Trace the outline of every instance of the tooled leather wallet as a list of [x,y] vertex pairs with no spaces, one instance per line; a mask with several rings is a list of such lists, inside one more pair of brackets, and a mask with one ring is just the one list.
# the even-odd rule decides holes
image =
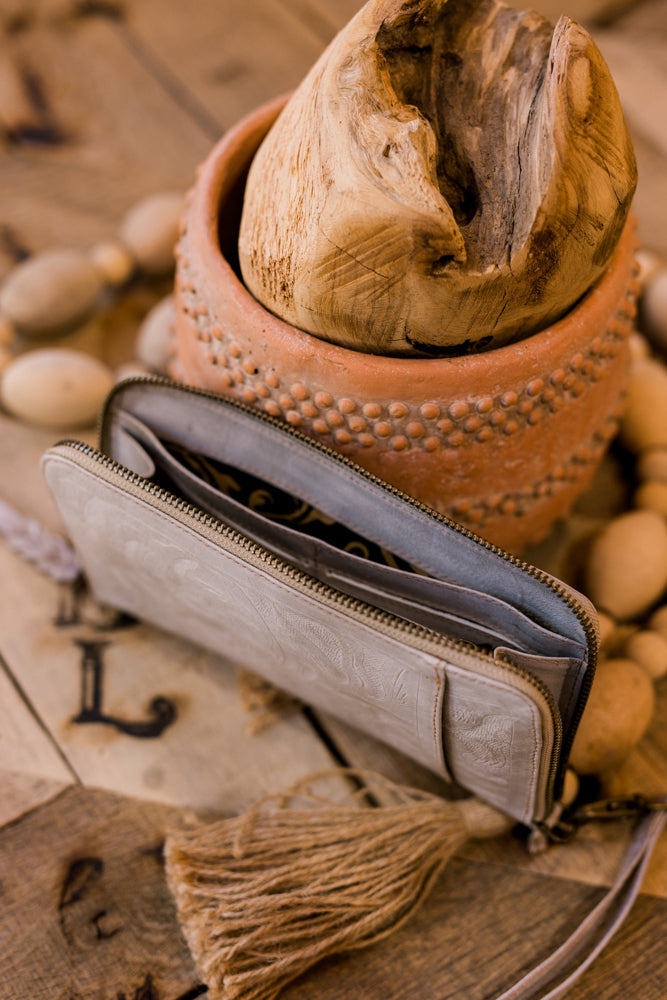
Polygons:
[[97,598],[218,652],[313,705],[367,731],[527,825],[547,828],[555,812],[570,748],[590,687],[598,644],[597,615],[587,600],[564,584],[481,539],[291,427],[231,399],[157,379],[131,379],[112,390],[104,410],[99,451],[73,440],[55,445],[44,457],[44,473]]

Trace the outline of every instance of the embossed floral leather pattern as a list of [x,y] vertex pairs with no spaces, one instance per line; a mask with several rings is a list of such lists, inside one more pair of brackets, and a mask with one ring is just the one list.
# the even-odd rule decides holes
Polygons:
[[[564,764],[561,740],[573,732],[590,673],[589,640],[575,596],[489,546],[302,435],[229,400],[165,383],[133,382],[117,388],[107,407],[102,443],[105,454],[66,444],[51,450],[44,461],[45,475],[98,598],[215,650],[231,663],[245,666],[305,700],[383,739],[444,777],[456,781],[526,823],[543,819],[551,807],[555,781]],[[297,518],[318,522],[306,512],[315,506],[325,527],[336,521],[372,546],[361,554],[333,537],[300,532],[298,524],[265,517],[262,503],[240,504],[241,492],[218,488],[257,475],[270,487],[298,495]],[[372,551],[394,554],[377,562],[365,557]],[[245,499],[263,488],[253,483]]]

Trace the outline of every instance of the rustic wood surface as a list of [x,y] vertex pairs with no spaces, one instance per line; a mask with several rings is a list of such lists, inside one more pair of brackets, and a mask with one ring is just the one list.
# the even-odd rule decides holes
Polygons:
[[[83,594],[55,584],[0,543],[0,581],[0,999],[10,1000],[188,1000],[204,993],[183,942],[163,878],[159,849],[167,830],[192,821],[194,809],[228,814],[311,769],[342,761],[374,767],[397,779],[439,790],[439,781],[385,748],[330,719],[297,712],[251,737],[231,666],[187,644],[99,608]],[[158,189],[185,189],[214,140],[246,110],[298,83],[334,33],[358,8],[356,0],[203,0],[1,0],[0,13],[0,276],[27,253],[59,244],[83,248],[112,235],[123,212],[141,196]],[[294,998],[490,998],[556,945],[595,901],[612,876],[627,830],[590,828],[577,844],[531,859],[513,838],[467,846],[450,866],[427,905],[410,926],[369,951],[323,964],[284,994]],[[640,178],[635,204],[644,243],[667,258],[667,0],[575,0],[565,11],[589,25],[614,73],[636,147]],[[573,1000],[662,1000],[667,994],[667,844],[660,844],[642,896],[620,934],[571,993]],[[40,479],[39,456],[58,435],[23,426],[0,414],[0,496],[57,530],[58,520]],[[165,288],[139,287],[84,336],[114,364],[127,356],[138,320]],[[662,681],[654,725],[628,765],[628,782],[651,791],[664,790],[667,771],[667,685]],[[603,476],[576,518],[534,554],[545,565],[566,573],[569,554],[614,501]],[[554,0],[544,0],[545,14],[559,14]],[[91,682],[100,681],[100,699],[91,700]]]

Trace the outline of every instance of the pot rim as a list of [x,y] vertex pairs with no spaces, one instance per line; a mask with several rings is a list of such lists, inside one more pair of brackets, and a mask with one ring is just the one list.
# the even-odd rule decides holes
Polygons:
[[266,335],[280,340],[282,350],[302,353],[305,349],[316,350],[322,360],[334,365],[358,364],[361,357],[372,358],[377,374],[395,378],[398,369],[407,380],[423,378],[427,370],[430,378],[437,377],[440,370],[449,380],[457,369],[466,380],[485,379],[492,358],[494,370],[514,372],[517,365],[537,365],[554,350],[563,350],[570,342],[576,350],[586,329],[597,329],[602,315],[608,313],[608,301],[621,301],[627,285],[627,256],[636,249],[635,231],[636,219],[630,215],[606,271],[581,299],[557,322],[523,339],[484,352],[442,357],[411,358],[361,352],[326,341],[287,323],[268,310],[252,295],[232,267],[220,247],[219,222],[221,205],[249,163],[246,150],[249,144],[258,146],[288,100],[290,95],[282,95],[253,110],[228,131],[214,147],[200,169],[188,213],[205,224],[193,228],[190,235],[191,246],[206,270],[203,279],[209,293],[215,294],[215,287],[224,281],[225,290],[247,314],[253,314]]

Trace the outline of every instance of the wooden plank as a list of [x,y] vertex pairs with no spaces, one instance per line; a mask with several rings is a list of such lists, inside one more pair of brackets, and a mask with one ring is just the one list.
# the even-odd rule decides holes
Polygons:
[[[0,787],[4,787],[0,799],[0,824],[7,821],[8,797],[18,802],[21,798],[19,784],[11,776],[11,772],[19,772],[52,785],[59,786],[73,782],[75,776],[64,760],[53,740],[32,711],[15,679],[11,676],[4,661],[0,657]],[[32,799],[34,790],[39,785],[26,782],[25,786],[28,799]],[[15,808],[12,804],[12,815]]]
[[[421,1000],[487,1000],[498,995],[557,947],[600,898],[600,891],[573,883],[552,881],[522,872],[504,871],[492,865],[453,859],[425,905],[404,928],[372,948],[324,962],[283,994],[285,1000],[338,1000],[353,993],[368,1000],[403,1000],[417,997]],[[646,1000],[661,1000],[667,994],[667,969],[664,958],[664,932],[667,902],[642,896],[626,924],[594,966],[568,994],[568,1000],[624,1000],[629,996],[640,996]]]
[[632,128],[650,142],[667,158],[667,117],[664,113],[665,103],[667,99],[667,61],[665,57],[664,41],[659,37],[644,37],[639,40],[631,34],[618,31],[596,32],[596,40],[614,78],[625,113]]
[[151,799],[199,808],[239,811],[261,796],[277,790],[312,770],[331,766],[331,757],[300,713],[288,718],[256,736],[250,735],[236,685],[234,666],[214,655],[146,625],[121,618],[84,598],[63,608],[63,590],[11,552],[0,548],[0,576],[13,581],[12,600],[0,607],[1,650],[10,671],[83,783]]
[[[67,780],[63,781],[57,781],[27,773],[17,773],[0,769],[0,829],[11,822],[14,822],[30,811],[54,798],[62,792],[71,782]],[[0,728],[4,723],[4,719],[0,719]],[[0,747],[0,760],[4,756]]]
[[614,28],[627,37],[632,36],[639,46],[645,40],[667,43],[667,6],[663,0],[632,0],[621,13],[614,23]]
[[[164,879],[160,850],[166,832],[192,820],[187,812],[75,787],[0,832],[0,875],[4,903],[0,917],[0,951],[3,955],[3,996],[10,1000],[49,1000],[74,996],[86,1000],[123,996],[155,1000],[197,995],[201,988],[182,938]],[[482,1000],[495,995],[548,954],[600,898],[598,890],[565,881],[560,882],[455,858],[421,910],[403,929],[374,947],[323,962],[284,992],[285,1000],[339,1000],[354,993],[370,1000],[396,1000],[414,996],[424,1000]],[[642,896],[626,924],[591,971],[568,995],[575,1000],[614,1000],[639,995],[648,1000],[663,1000],[667,983],[663,948],[667,902]]]
[[[459,856],[481,864],[487,863],[540,875],[598,886],[609,886],[613,882],[631,831],[631,823],[621,822],[612,824],[593,824],[583,828],[571,842],[563,846],[552,847],[542,854],[530,855],[524,843],[513,834],[486,841],[469,841],[459,852]],[[435,776],[389,748],[327,716],[322,722],[350,766],[375,770],[395,781],[449,798],[456,792]],[[640,792],[649,796],[664,794],[667,753],[667,733],[661,721],[667,708],[667,684],[658,686],[658,699],[652,727],[640,745],[629,758],[623,770],[623,794]],[[667,838],[663,837],[656,846],[652,863],[645,879],[643,891],[667,900]]]
[[346,25],[364,5],[365,0],[283,0],[284,5],[289,8],[305,23],[311,25],[326,42],[330,41],[334,34]]
[[182,811],[74,787],[0,832],[0,880],[3,902],[0,920],[0,953],[3,957],[1,996],[7,1000],[109,1000],[113,997],[141,1000],[195,996],[199,981],[177,922],[163,874],[160,849],[167,831],[188,819]]
[[[559,17],[564,13],[586,26],[602,23],[610,24],[622,17],[629,9],[632,13],[635,7],[647,7],[636,0],[574,0],[565,6],[558,0],[534,0],[530,3],[525,0],[509,0],[508,5],[520,9],[531,9],[540,13],[555,24]],[[286,5],[307,24],[324,37],[327,31],[338,31],[354,16],[363,5],[363,0],[284,0]],[[657,9],[660,5],[661,0],[656,0],[654,5]]]
[[171,4],[168,17],[163,16],[163,4],[158,0],[128,0],[126,22],[118,28],[131,50],[164,79],[174,80],[199,102],[219,125],[220,133],[260,104],[297,86],[310,67],[315,62],[327,41],[320,31],[281,0],[256,0],[251,5],[244,0],[198,0],[196,18],[187,5]]
[[379,740],[352,728],[340,720],[318,712],[319,723],[337,749],[343,760],[348,766],[377,772],[394,782],[416,788],[449,798],[455,794],[451,786],[436,775]]
[[[40,457],[48,447],[64,437],[66,432],[50,430],[21,423],[0,412],[0,494],[5,501],[11,504],[27,517],[34,517],[51,530],[56,531],[62,530],[61,522],[48,492],[40,470]],[[97,436],[91,429],[84,432],[76,431],[77,436],[92,444]],[[12,600],[10,587],[8,591],[8,600]]]
[[15,136],[0,150],[0,184],[11,196],[3,199],[0,215],[0,275],[10,267],[17,253],[64,245],[84,248],[97,240],[111,238],[124,211],[139,198],[162,189],[185,190],[192,181],[196,164],[205,156],[214,137],[177,102],[131,52],[106,18],[57,18],[46,4],[42,12],[34,10],[25,29],[2,39],[4,54],[17,67],[26,88],[31,88],[40,107],[46,107],[53,130],[38,141],[29,133]]
[[639,180],[633,207],[639,221],[639,236],[645,246],[667,258],[667,117],[664,112],[667,103],[667,60],[665,56],[666,16],[663,5],[651,5],[654,14],[662,10],[662,22],[656,18],[655,34],[648,33],[643,16],[635,29],[632,20],[626,18],[612,30],[595,33],[595,37],[609,66],[618,89],[633,140],[638,164]]
[[638,235],[642,245],[667,260],[667,163],[664,155],[650,142],[634,131],[633,140],[639,173],[639,181],[632,208],[639,220]]

